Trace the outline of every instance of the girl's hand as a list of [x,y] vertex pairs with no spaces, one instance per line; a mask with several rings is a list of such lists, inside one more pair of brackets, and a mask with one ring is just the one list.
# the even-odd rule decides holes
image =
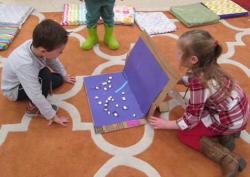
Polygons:
[[68,125],[66,125],[69,121],[70,120],[66,117],[60,116],[55,115],[53,119],[49,120],[49,125],[48,123],[49,126],[54,122],[65,127],[66,126]]
[[149,117],[149,122],[154,129],[167,129],[166,122],[167,121],[160,118],[152,116],[151,117],[150,119]]
[[68,75],[64,76],[64,81],[68,83],[73,84],[76,82],[76,78]]
[[149,122],[153,127],[155,129],[179,129],[179,127],[177,125],[176,121],[166,120],[162,119],[157,117],[151,116],[151,118],[149,118]]

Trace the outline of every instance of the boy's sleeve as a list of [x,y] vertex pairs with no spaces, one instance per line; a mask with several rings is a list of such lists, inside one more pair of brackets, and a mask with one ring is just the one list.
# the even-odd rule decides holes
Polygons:
[[55,72],[61,74],[62,76],[66,76],[67,74],[67,73],[63,65],[59,60],[58,58],[56,59],[47,59],[46,62],[49,67]]
[[206,101],[209,96],[209,92],[207,88],[206,90],[199,81],[194,81],[191,81],[189,85],[190,91],[190,97],[189,102],[184,114],[181,118],[177,120],[177,125],[178,125],[180,129],[184,130],[185,129],[191,128],[197,125],[200,121],[204,110],[205,104]]
[[42,93],[41,85],[39,82],[38,78],[38,74],[32,66],[33,65],[25,65],[21,67],[16,71],[16,73],[18,78],[25,92],[34,105],[38,108],[42,115],[47,119],[51,119],[56,115],[56,111],[53,109],[51,105]]

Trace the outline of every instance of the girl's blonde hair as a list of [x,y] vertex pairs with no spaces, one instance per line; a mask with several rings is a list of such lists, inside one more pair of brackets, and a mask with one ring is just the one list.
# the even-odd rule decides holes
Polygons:
[[218,89],[223,89],[225,96],[230,94],[233,88],[234,84],[232,77],[221,68],[217,62],[218,57],[222,54],[222,48],[220,44],[213,38],[209,32],[202,30],[193,30],[184,33],[180,37],[178,41],[182,51],[183,51],[182,60],[183,61],[189,57],[194,56],[198,57],[198,62],[190,68],[195,77],[200,78],[205,87],[208,87],[208,82],[214,80],[215,80],[217,84],[212,86]]

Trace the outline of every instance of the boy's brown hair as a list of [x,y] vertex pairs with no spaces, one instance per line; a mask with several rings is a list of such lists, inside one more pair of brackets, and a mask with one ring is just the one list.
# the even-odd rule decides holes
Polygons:
[[61,25],[54,21],[50,19],[46,19],[44,20],[36,26],[33,32],[33,40],[32,44],[35,48],[42,47],[48,51],[49,52],[61,46],[62,45],[67,43],[68,39],[68,33]]

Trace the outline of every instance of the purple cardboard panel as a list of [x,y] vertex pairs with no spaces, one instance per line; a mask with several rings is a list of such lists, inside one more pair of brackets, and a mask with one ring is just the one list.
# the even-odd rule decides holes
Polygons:
[[167,75],[161,67],[154,55],[141,38],[137,42],[130,54],[127,61],[123,72],[86,77],[84,80],[87,93],[92,114],[93,123],[96,128],[117,124],[123,122],[127,122],[127,126],[130,127],[141,125],[140,120],[145,117],[150,108],[150,107],[160,93],[166,85],[169,79]]
[[125,76],[132,91],[135,96],[137,101],[140,106],[142,113],[146,115],[150,107],[156,98],[160,93],[167,83],[169,79],[168,77],[157,61],[157,60],[145,43],[141,38],[137,42],[130,54],[127,62],[124,69]]
[[[118,73],[106,74],[101,75],[86,77],[84,80],[87,93],[92,114],[92,118],[94,122],[94,127],[99,127],[107,125],[139,119],[145,116],[141,111],[136,99],[127,82],[122,72]],[[125,111],[122,106],[126,106],[127,108]],[[125,96],[126,100],[121,99]],[[116,118],[115,113],[119,114]],[[110,76],[113,79],[109,79]],[[104,88],[108,88],[105,91]],[[108,86],[111,85],[111,88]],[[118,104],[118,107],[115,106]],[[110,114],[107,112],[110,111]],[[109,97],[112,96],[112,98]]]

